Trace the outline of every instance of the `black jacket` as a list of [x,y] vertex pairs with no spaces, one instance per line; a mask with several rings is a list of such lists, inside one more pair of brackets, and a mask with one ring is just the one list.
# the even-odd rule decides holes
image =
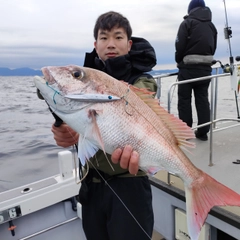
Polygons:
[[127,55],[122,56],[108,59],[104,62],[100,59],[99,59],[95,49],[90,53],[86,53],[84,64],[84,66],[100,70],[105,72],[115,78],[119,80],[123,80],[131,84],[133,84],[140,76],[144,75],[149,76],[145,72],[151,71],[156,64],[156,57],[155,52],[153,48],[148,41],[142,38],[132,37],[131,39],[133,42],[131,49]]
[[176,40],[175,45],[176,51],[175,56],[175,60],[178,64],[182,64],[183,58],[188,55],[204,55],[202,56],[214,55],[217,45],[217,31],[214,25],[211,21],[212,19],[212,15],[211,10],[207,7],[199,7],[190,11],[189,15],[184,17],[184,21],[181,23],[178,31]]

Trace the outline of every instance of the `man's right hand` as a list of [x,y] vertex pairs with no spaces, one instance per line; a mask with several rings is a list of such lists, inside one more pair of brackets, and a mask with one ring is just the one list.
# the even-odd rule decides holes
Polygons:
[[79,135],[79,134],[69,127],[67,124],[64,123],[59,126],[60,127],[54,127],[56,126],[52,125],[52,131],[54,135],[54,138],[58,146],[64,147],[68,147],[72,146],[77,143],[78,143]]

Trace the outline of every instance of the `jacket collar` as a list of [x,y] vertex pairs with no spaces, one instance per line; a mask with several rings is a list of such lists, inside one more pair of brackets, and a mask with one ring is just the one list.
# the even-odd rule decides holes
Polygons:
[[145,72],[151,71],[156,64],[156,57],[155,52],[153,48],[148,41],[142,38],[132,37],[131,39],[133,42],[132,47],[128,54],[118,57],[105,60],[107,61],[102,61],[98,56],[95,49],[90,53],[86,53],[85,61],[83,66],[94,68],[105,72],[115,78],[119,80],[123,80],[128,82],[132,75],[136,75],[138,76]]

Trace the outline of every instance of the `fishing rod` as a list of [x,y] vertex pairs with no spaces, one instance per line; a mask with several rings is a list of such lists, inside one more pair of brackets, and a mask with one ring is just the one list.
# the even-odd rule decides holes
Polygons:
[[223,0],[224,4],[225,16],[226,23],[226,27],[224,29],[224,33],[225,39],[229,40],[228,41],[229,49],[230,56],[229,58],[231,70],[230,71],[233,69],[234,59],[232,54],[231,43],[230,38],[232,38],[232,32],[231,27],[228,26],[228,18],[227,13],[226,4],[225,0]]
[[[236,70],[234,64],[234,59],[232,53],[231,43],[230,38],[232,38],[232,30],[230,26],[229,28],[228,21],[227,10],[226,6],[226,2],[227,1],[223,0],[224,5],[225,15],[226,24],[224,30],[224,35],[226,40],[228,40],[229,52],[230,56],[229,57],[230,66],[226,68],[226,66],[226,64],[223,70],[226,71],[226,69],[229,71],[232,76]],[[237,111],[237,115],[238,119],[240,119],[238,101],[237,91],[235,90],[234,89],[235,94],[235,98]]]

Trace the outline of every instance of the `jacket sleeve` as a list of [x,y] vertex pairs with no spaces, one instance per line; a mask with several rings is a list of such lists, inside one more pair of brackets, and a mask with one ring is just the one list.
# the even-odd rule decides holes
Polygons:
[[214,55],[217,48],[217,41],[218,33],[216,28],[214,25],[214,54],[212,55]]
[[179,63],[183,60],[187,44],[188,38],[188,29],[186,20],[182,22],[179,27],[175,43],[175,50],[176,48],[175,56],[175,60],[178,64]]
[[157,89],[157,84],[154,78],[152,77],[153,78],[145,77],[141,77],[137,79],[133,85],[135,86],[135,87],[148,89],[150,91],[156,93],[152,96],[154,97],[156,95]]

